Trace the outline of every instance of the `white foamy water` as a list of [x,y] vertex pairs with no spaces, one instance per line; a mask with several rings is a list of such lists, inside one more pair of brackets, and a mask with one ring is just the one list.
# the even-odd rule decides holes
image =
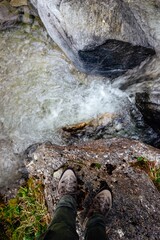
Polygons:
[[98,78],[94,80],[93,77],[86,77],[86,75],[81,74],[71,71],[73,67],[66,60],[61,51],[56,48],[51,47],[45,36],[39,35],[33,37],[22,30],[11,30],[13,31],[1,33],[1,44],[0,48],[1,58],[1,94],[0,92],[1,102],[0,119],[6,132],[8,137],[13,140],[15,151],[21,151],[33,143],[49,140],[55,143],[58,141],[58,137],[55,133],[57,129],[68,124],[76,123],[88,119],[92,118],[104,112],[114,112],[119,111],[123,104],[119,105],[119,101],[124,98],[123,94],[114,91]]
[[[15,30],[6,31],[0,33],[0,97],[1,101],[0,106],[1,138],[2,144],[0,161],[2,182],[12,169],[13,161],[15,165],[15,159],[11,153],[11,149],[15,152],[20,152],[24,150],[33,143],[40,142],[48,140],[54,143],[61,143],[60,137],[57,133],[57,129],[67,124],[71,124],[95,117],[99,114],[107,112],[117,112],[124,109],[126,98],[119,90],[113,90],[110,86],[103,82],[103,78],[96,78],[92,76],[89,77],[76,71],[63,54],[55,45],[51,44],[46,35],[39,30],[31,32],[28,32],[23,29]],[[4,138],[6,142],[5,146]]]

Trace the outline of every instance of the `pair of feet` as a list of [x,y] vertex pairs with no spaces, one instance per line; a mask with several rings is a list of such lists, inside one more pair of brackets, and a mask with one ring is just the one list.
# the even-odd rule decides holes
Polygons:
[[[64,171],[59,181],[58,187],[58,191],[60,198],[65,195],[76,195],[77,189],[77,178],[73,170],[72,169],[68,169]],[[110,191],[106,189],[105,189],[101,191],[94,197],[92,205],[89,211],[89,215],[93,213],[93,212],[97,212],[103,215],[104,216],[106,216],[112,206],[112,195]]]

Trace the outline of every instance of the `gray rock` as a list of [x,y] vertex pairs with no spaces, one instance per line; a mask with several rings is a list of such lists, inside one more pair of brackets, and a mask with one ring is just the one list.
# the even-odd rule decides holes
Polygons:
[[19,23],[23,23],[32,24],[34,19],[34,15],[35,15],[31,9],[26,5],[26,1],[22,2],[20,1],[13,1],[10,3],[9,1],[5,0],[4,1],[0,1],[0,30],[5,30],[10,28],[17,27]]
[[160,146],[160,138],[159,134],[150,127],[144,121],[142,114],[137,110],[134,106],[130,105],[130,109],[125,108],[125,110],[118,114],[113,114],[107,113],[100,115],[95,118],[88,121],[77,123],[79,124],[68,125],[62,128],[59,132],[63,139],[66,144],[71,144],[90,141],[91,140],[104,139],[108,139],[113,137],[123,137],[142,141],[153,146],[158,147]]
[[16,9],[9,4],[10,3],[6,1],[2,1],[1,3],[0,1],[0,30],[4,30],[5,29],[10,28],[16,25],[17,22],[19,22],[19,15],[17,11],[17,9]]
[[4,187],[9,186],[11,184],[15,185],[14,184],[18,178],[19,180],[21,176],[21,172],[20,171],[23,165],[23,161],[20,161],[20,157],[13,152],[13,148],[12,143],[10,140],[6,139],[0,139],[0,178],[0,190],[3,190]]
[[160,91],[156,91],[154,92],[150,91],[149,93],[145,92],[139,93],[136,94],[136,102],[137,106],[142,113],[147,122],[156,130],[160,133]]
[[[114,196],[113,207],[106,220],[106,231],[110,240],[128,239],[138,240],[145,239],[159,239],[160,223],[160,194],[155,187],[147,175],[143,172],[131,166],[131,163],[135,162],[137,157],[142,156],[156,163],[157,165],[160,164],[160,150],[151,147],[139,142],[120,138],[118,139],[114,138],[109,140],[100,140],[73,146],[60,146],[48,144],[43,144],[37,147],[37,149],[29,155],[30,162],[25,164],[30,176],[35,176],[40,177],[44,175],[45,195],[50,212],[53,214],[53,210],[57,201],[56,190],[58,180],[57,176],[61,176],[62,168],[69,166],[73,167],[77,173],[79,186],[78,209],[78,229],[82,240],[83,232],[81,226],[80,226],[84,220],[88,209],[91,203],[93,197],[97,190],[105,185],[111,187]],[[50,163],[52,163],[52,167],[50,167]]]
[[155,90],[158,88],[159,90],[160,78],[160,67],[159,69],[160,63],[160,59],[159,57],[155,57],[155,58],[148,62],[145,61],[141,66],[129,71],[123,76],[117,78],[112,81],[112,86],[116,88],[120,88],[122,90],[126,92],[134,99],[135,94],[138,92],[143,92],[147,91],[148,92],[152,90],[152,89]]
[[154,55],[154,48],[157,54],[159,54],[160,48],[160,35],[159,31],[160,17],[160,6],[159,1],[144,0],[140,2],[127,0],[123,1],[111,1],[97,0],[77,1],[55,0],[57,1],[41,0],[34,1],[30,0],[37,8],[40,16],[51,38],[57,43],[80,70],[92,74],[98,74],[115,77],[124,73],[129,69],[133,68],[138,65],[149,56]]

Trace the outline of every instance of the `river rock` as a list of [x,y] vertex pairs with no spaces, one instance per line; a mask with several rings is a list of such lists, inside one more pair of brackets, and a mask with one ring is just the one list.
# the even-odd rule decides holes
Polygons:
[[12,141],[8,140],[10,139],[0,139],[0,167],[0,192],[4,190],[5,191],[7,191],[3,189],[11,185],[12,183],[12,188],[15,184],[16,186],[16,180],[19,180],[21,177],[21,171],[23,163],[24,162],[20,161],[20,157],[16,154],[14,153],[13,148]]
[[129,69],[133,68],[139,64],[148,57],[154,55],[154,49],[158,55],[159,54],[160,48],[160,34],[159,30],[160,18],[160,5],[158,0],[150,1],[151,0],[136,1],[131,0],[117,1],[94,0],[80,1],[58,0],[54,1],[46,0],[30,0],[38,10],[38,12],[47,30],[51,37],[74,63],[80,70],[92,74],[98,74],[115,77],[124,73]]
[[27,2],[26,0],[14,0],[10,2],[6,0],[2,1],[0,1],[0,30],[5,30],[10,28],[17,27],[19,23],[23,23],[32,24],[34,19],[35,14],[32,9],[28,7]]
[[113,193],[113,207],[106,219],[106,231],[110,240],[126,240],[130,239],[135,240],[139,240],[143,239],[154,240],[159,239],[160,221],[160,194],[147,175],[143,172],[131,166],[134,161],[135,163],[137,157],[142,156],[150,160],[155,162],[155,164],[160,164],[160,150],[154,148],[137,141],[134,141],[121,138],[115,138],[108,140],[99,140],[81,144],[68,146],[62,146],[52,145],[51,143],[41,144],[35,149],[28,150],[26,156],[26,168],[30,176],[35,176],[43,179],[45,188],[45,195],[50,212],[53,214],[53,210],[57,201],[56,190],[59,177],[65,167],[70,166],[74,168],[78,177],[79,188],[78,207],[78,223],[77,227],[82,240],[83,232],[80,226],[83,222],[86,216],[87,211],[97,190],[103,186],[110,187]]
[[67,144],[71,144],[83,142],[100,139],[106,139],[114,137],[122,137],[139,140],[156,147],[160,147],[160,135],[153,130],[149,125],[145,123],[142,115],[137,109],[130,104],[130,109],[125,108],[121,113],[105,113],[98,116],[88,121],[81,122],[77,124],[68,125],[60,129],[59,133],[62,137],[66,145]]
[[15,26],[16,23],[19,22],[19,15],[16,9],[10,5],[8,1],[4,1],[0,2],[0,30],[3,30],[7,28],[11,28],[11,27]]
[[112,81],[112,87],[121,89],[121,90],[126,92],[133,100],[134,102],[135,94],[138,92],[149,92],[153,90],[158,88],[159,90],[160,82],[160,67],[159,69],[160,63],[160,58],[158,57],[156,57],[148,62],[146,61],[142,62],[144,63],[139,67],[134,68],[136,69],[130,70],[125,74],[124,75],[113,80]]
[[146,93],[148,92],[137,93],[136,96],[136,102],[137,106],[142,113],[147,122],[156,130],[160,133],[160,92],[158,91],[154,91],[156,92],[152,92]]
[[[60,132],[62,137],[64,138],[67,143],[73,143],[77,141],[77,140],[81,140],[86,141],[87,139],[102,138],[102,137],[104,134],[106,128],[108,128],[108,135],[111,136],[111,131],[113,135],[114,129],[113,131],[114,125],[114,121],[116,121],[116,126],[118,131],[119,130],[122,128],[122,119],[117,114],[110,113],[107,113],[100,115],[96,118],[92,119],[88,121],[77,123],[79,124],[68,125],[62,128]],[[118,123],[119,120],[119,124]]]

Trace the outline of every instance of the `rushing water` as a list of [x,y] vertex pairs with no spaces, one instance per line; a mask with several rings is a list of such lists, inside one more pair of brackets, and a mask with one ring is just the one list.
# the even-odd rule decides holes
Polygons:
[[[40,32],[34,32],[33,36],[22,29],[18,30],[14,30],[1,33],[1,43],[0,47],[1,65],[1,103],[0,118],[3,128],[7,135],[14,142],[14,150],[20,152],[33,143],[48,140],[54,142],[58,141],[58,136],[54,134],[57,129],[68,124],[76,123],[96,116],[101,113],[108,112],[115,112],[120,110],[123,106],[123,100],[127,97],[119,91],[114,91],[101,80],[101,78],[87,77],[86,75],[78,73],[66,59],[62,52],[56,47],[47,42],[47,37]],[[121,99],[122,104],[118,105]]]
[[0,85],[1,83],[0,96],[1,101],[0,110],[0,149],[1,181],[0,186],[13,175],[13,170],[16,175],[18,159],[15,154],[23,151],[31,144],[48,140],[60,144],[61,140],[59,135],[56,130],[67,124],[76,123],[96,116],[101,113],[108,112],[114,112],[121,111],[125,104],[126,100],[126,96],[119,91],[115,91],[108,85],[104,83],[102,78],[88,76],[78,72],[66,58],[56,45],[55,46],[41,29],[32,30],[28,26],[27,28],[13,29],[9,31],[4,31],[0,33]]
[[109,83],[101,77],[86,76],[85,74],[79,73],[67,59],[58,47],[51,42],[46,33],[39,29],[34,30],[29,27],[25,28],[15,29],[8,31],[4,31],[0,33],[0,81],[1,85],[0,96],[1,101],[0,110],[0,126],[1,130],[0,139],[0,149],[1,181],[0,185],[1,187],[6,179],[12,178],[13,170],[16,175],[18,159],[15,154],[23,151],[29,146],[34,143],[48,140],[61,145],[61,139],[56,130],[68,124],[77,123],[95,117],[99,114],[107,112],[115,113],[120,112],[126,108],[126,103],[129,102],[126,95],[119,90],[112,89]]

